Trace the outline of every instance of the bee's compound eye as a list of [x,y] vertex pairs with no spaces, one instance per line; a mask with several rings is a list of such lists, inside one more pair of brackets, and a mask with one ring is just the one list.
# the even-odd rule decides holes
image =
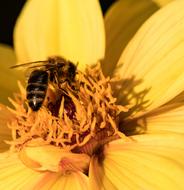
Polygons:
[[72,63],[70,63],[68,71],[70,79],[73,80],[75,78],[76,72],[76,66]]

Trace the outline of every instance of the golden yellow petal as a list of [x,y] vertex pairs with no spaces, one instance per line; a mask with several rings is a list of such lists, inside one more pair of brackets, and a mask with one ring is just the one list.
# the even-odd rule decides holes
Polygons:
[[[125,50],[119,61],[120,68],[117,70],[117,74],[121,75],[123,81],[122,86],[122,91],[119,92],[119,100],[121,99],[122,103],[129,99],[129,101],[136,105],[138,114],[136,116],[140,115],[153,109],[167,102],[183,91],[184,83],[184,64],[182,64],[184,61],[183,51],[184,47],[184,13],[183,9],[184,5],[184,1],[174,1],[163,8],[151,17],[142,27],[134,37]],[[127,98],[124,94],[128,94]]]
[[178,105],[183,104],[184,100],[184,91],[181,92],[183,93],[181,93],[170,101],[166,103],[168,104],[165,105],[171,105],[172,107],[172,104],[175,108],[176,106],[174,105]]
[[88,64],[94,63],[98,60],[104,57],[105,45],[105,40],[103,18],[99,4],[97,0],[84,0],[80,1],[76,0],[72,1],[48,0],[33,0],[27,2],[17,22],[14,33],[15,47],[19,62],[26,62],[45,59],[49,56],[53,56],[55,55],[62,56],[76,63],[79,62],[79,68],[84,69],[85,65]]
[[7,108],[7,107],[1,104],[0,105],[0,134],[4,133],[4,135],[9,135],[9,131],[7,126],[8,122],[10,122],[14,117],[14,116]]
[[3,141],[8,140],[12,139],[11,138],[11,133],[10,129],[9,129],[7,124],[11,121],[12,118],[13,120],[13,115],[7,108],[7,107],[1,104],[0,105],[0,152],[2,152],[8,149],[10,147]]
[[83,174],[79,172],[73,173],[69,173],[65,175],[61,175],[60,173],[51,172],[45,171],[47,172],[38,172],[27,167],[19,160],[16,154],[11,154],[11,156],[8,152],[6,153],[0,154],[0,189],[5,189],[10,190],[19,189],[23,190],[24,189],[29,190],[36,189],[43,190],[68,189],[76,189],[83,190],[81,189],[87,190],[88,188],[88,177]]
[[133,141],[131,142],[125,142],[121,140],[114,141],[106,147],[104,159],[103,164],[103,175],[101,175],[101,179],[105,175],[117,189],[138,189],[161,190],[165,189],[170,190],[176,189],[179,190],[184,188],[183,178],[184,176],[184,136],[171,134],[163,135],[140,135],[132,137]]
[[44,146],[38,146],[34,147],[30,146],[26,147],[20,152],[19,157],[22,161],[23,163],[29,167],[39,171],[48,171],[66,173],[69,171],[83,171],[88,167],[90,159],[86,154],[75,154],[60,148],[61,147],[57,147],[50,145],[46,145]]
[[159,8],[156,3],[150,0],[144,1],[146,0],[141,0],[137,1],[133,0],[124,0],[122,1],[118,1],[112,5],[110,9],[107,12],[105,16],[105,20],[106,40],[106,52],[105,59],[103,62],[102,67],[105,74],[110,75],[112,74],[114,69],[121,54],[127,44],[145,20],[153,14]]
[[25,189],[29,190],[34,189],[49,189],[53,182],[55,182],[59,174],[47,172],[37,172],[29,168],[22,164],[22,162],[18,159],[16,155],[11,155],[7,154],[3,153],[5,154],[0,154],[0,181],[1,181],[0,185],[0,189],[14,190],[15,189]]
[[0,83],[0,102],[6,104],[6,105],[10,105],[9,100],[8,102],[8,97],[13,95],[12,94],[16,91],[18,91],[17,82],[18,78],[19,80],[23,78],[23,74],[21,72],[10,69],[10,66],[14,65],[16,62],[15,53],[14,55],[13,49],[9,46],[1,44],[0,45],[0,74],[1,78]]
[[82,173],[78,172],[74,172],[76,173],[72,173],[67,175],[62,176],[59,178],[57,180],[50,189],[51,190],[56,190],[60,189],[65,190],[88,190],[89,188],[89,186],[88,177]]
[[175,107],[173,108],[174,105],[170,106],[165,106],[162,108],[147,116],[145,122],[146,120],[146,123],[147,133],[151,133],[170,132],[184,133],[184,108],[183,103],[179,103],[181,104],[175,104]]
[[98,161],[98,158],[94,156],[91,160],[90,164],[89,173],[89,184],[90,190],[103,190],[107,189],[111,190],[115,190],[117,189],[115,185],[111,182],[111,178],[110,180],[104,173],[104,170],[103,169]]
[[152,0],[155,2],[160,6],[164,6],[168,4],[170,2],[174,0]]

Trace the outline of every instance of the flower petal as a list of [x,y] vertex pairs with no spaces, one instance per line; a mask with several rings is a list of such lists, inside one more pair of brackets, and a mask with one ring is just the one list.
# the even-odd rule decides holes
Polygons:
[[11,132],[9,128],[8,127],[8,122],[10,122],[12,118],[13,120],[13,115],[7,108],[7,107],[1,104],[0,105],[0,152],[2,152],[8,149],[9,146],[3,141],[7,140],[10,140],[11,138]]
[[171,190],[175,189],[179,190],[184,188],[183,180],[184,174],[184,165],[183,161],[184,157],[184,140],[183,135],[140,135],[138,136],[134,136],[132,142],[125,142],[121,140],[118,140],[111,143],[106,147],[103,164],[103,174],[98,176],[103,180],[104,177],[108,179],[117,189],[138,189],[161,190],[166,189]]
[[156,3],[150,0],[144,1],[146,0],[133,1],[135,0],[122,0],[124,1],[119,1],[115,2],[107,12],[105,16],[106,41],[106,52],[105,59],[102,65],[103,70],[105,74],[109,75],[113,73],[113,71],[122,52],[127,44],[144,21],[154,13],[159,8]]
[[[69,171],[83,171],[88,168],[90,157],[85,154],[78,154],[72,153],[61,148],[50,145],[32,147],[30,143],[29,146],[24,148],[20,153],[19,156],[23,163],[29,167],[39,171],[48,171],[66,173]],[[41,157],[38,155],[42,155]],[[82,162],[80,161],[83,160]]]
[[119,61],[119,67],[116,74],[120,74],[123,81],[122,86],[122,91],[119,92],[119,101],[125,101],[125,93],[129,95],[126,98],[136,106],[137,116],[142,114],[162,105],[170,100],[183,91],[184,87],[184,64],[182,64],[184,60],[183,52],[184,46],[184,10],[183,12],[184,1],[174,1],[163,8],[150,18],[137,33],[125,50]]
[[164,6],[168,4],[170,2],[174,0],[152,0],[155,2],[160,6]]
[[2,153],[4,154],[0,154],[0,182],[1,180],[0,188],[3,189],[29,189],[27,190],[35,189],[53,190],[58,188],[58,184],[60,189],[70,189],[69,186],[76,187],[75,189],[87,189],[88,185],[88,181],[87,177],[83,174],[79,172],[77,173],[73,173],[62,176],[60,173],[51,172],[45,171],[47,172],[38,172],[27,167],[18,159],[16,154],[11,155],[8,153]]
[[77,173],[71,173],[70,175],[66,175],[59,178],[58,179],[54,184],[51,189],[52,190],[56,190],[60,189],[65,190],[74,190],[72,189],[81,190],[87,190],[89,189],[89,185],[87,176],[79,172]]
[[149,133],[171,132],[184,133],[184,117],[183,112],[184,114],[184,108],[183,103],[179,103],[171,106],[165,106],[154,112],[146,117],[146,119],[145,121],[143,117],[144,122],[146,122],[146,132]]
[[[21,162],[17,157],[16,155],[10,155],[3,153],[5,154],[0,154],[0,182],[1,180],[0,188],[3,189],[30,189],[30,190],[34,188],[37,189],[41,189],[38,187],[49,187],[53,181],[57,176],[56,174],[47,172],[43,173],[36,172],[27,167],[21,163]],[[46,188],[44,189],[48,189],[50,188]]]
[[19,91],[18,90],[17,80],[19,80],[23,79],[23,73],[20,72],[15,70],[10,69],[10,65],[11,66],[16,63],[16,60],[15,55],[12,48],[6,45],[0,44],[0,77],[1,75],[0,86],[1,90],[0,91],[0,102],[5,104],[10,105],[8,99],[8,97],[12,96],[13,92]]
[[111,178],[110,180],[105,174],[104,176],[104,171],[100,164],[99,165],[98,158],[94,156],[91,160],[90,164],[89,173],[89,182],[90,186],[89,184],[91,190],[95,189],[96,190],[104,189],[117,190],[116,186],[111,182]]
[[79,68],[83,70],[85,65],[97,62],[97,60],[103,58],[105,49],[105,39],[103,19],[99,4],[97,0],[70,1],[50,0],[32,0],[27,2],[16,24],[14,36],[15,44],[15,48],[19,61],[23,63],[26,62],[45,59],[49,56],[62,56],[76,63],[79,62]]

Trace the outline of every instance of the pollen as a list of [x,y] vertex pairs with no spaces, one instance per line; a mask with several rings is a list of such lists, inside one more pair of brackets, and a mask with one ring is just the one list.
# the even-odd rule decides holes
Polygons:
[[12,131],[12,139],[14,140],[8,142],[13,150],[20,150],[28,143],[33,142],[33,146],[45,144],[49,144],[63,148],[66,150],[74,152],[80,152],[89,154],[93,154],[97,147],[105,144],[114,139],[121,138],[123,137],[119,135],[118,119],[120,112],[128,112],[128,106],[124,106],[116,105],[116,98],[113,97],[113,92],[111,88],[111,81],[110,77],[105,77],[102,72],[100,63],[93,66],[87,67],[84,73],[78,71],[77,73],[75,82],[71,84],[67,83],[59,85],[58,90],[54,87],[50,86],[48,90],[46,99],[44,104],[39,111],[35,112],[30,109],[26,100],[25,90],[19,83],[20,91],[21,93],[15,96],[14,100],[10,99],[10,101],[14,108],[9,108],[11,112],[15,115],[15,119],[10,122],[8,126]]

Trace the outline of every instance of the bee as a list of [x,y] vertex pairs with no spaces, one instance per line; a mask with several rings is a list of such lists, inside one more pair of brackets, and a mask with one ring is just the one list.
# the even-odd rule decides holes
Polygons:
[[69,83],[69,84],[73,82],[75,80],[76,72],[76,68],[77,66],[73,63],[61,57],[50,57],[47,59],[48,60],[31,62],[23,64],[13,66],[10,68],[28,67],[28,69],[33,69],[30,75],[27,83],[26,94],[26,98],[28,102],[29,107],[35,112],[39,110],[41,107],[45,99],[49,83],[52,82],[50,83],[56,84],[60,89],[59,85],[65,82]]

